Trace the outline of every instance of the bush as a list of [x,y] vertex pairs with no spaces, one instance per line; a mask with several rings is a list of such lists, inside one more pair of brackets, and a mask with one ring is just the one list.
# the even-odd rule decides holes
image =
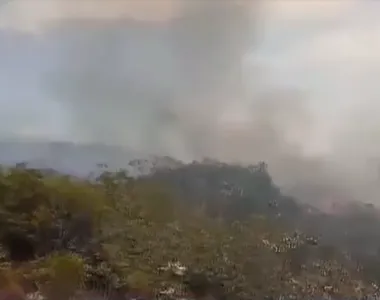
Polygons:
[[[231,294],[241,299],[297,293],[301,295],[308,293],[324,295],[326,278],[335,284],[334,288],[347,295],[355,294],[354,287],[359,274],[346,270],[340,263],[326,260],[318,268],[309,263],[312,256],[306,238],[301,234],[289,234],[277,226],[270,219],[262,217],[245,218],[240,222],[226,222],[209,217],[198,201],[184,203],[177,199],[179,194],[171,192],[170,185],[147,179],[133,180],[124,172],[112,173],[106,172],[95,180],[81,180],[55,174],[48,174],[24,168],[1,169],[0,176],[0,240],[2,263],[0,288],[15,291],[18,296],[30,291],[24,281],[28,280],[38,285],[40,292],[52,299],[67,299],[82,291],[92,290],[101,295],[116,295],[130,290],[150,294],[163,294],[162,289],[167,289],[166,294],[182,296],[189,291],[197,297],[208,295],[221,298]],[[270,198],[279,191],[273,188],[268,173],[256,176],[261,190],[254,195]]]

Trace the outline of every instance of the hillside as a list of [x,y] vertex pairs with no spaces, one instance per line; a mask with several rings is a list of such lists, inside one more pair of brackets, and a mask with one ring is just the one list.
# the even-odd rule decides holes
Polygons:
[[[198,203],[204,201],[213,214],[222,214],[221,210],[228,212],[227,218],[240,218],[255,213],[262,213],[282,221],[291,222],[296,227],[306,228],[317,235],[321,235],[330,242],[334,241],[345,247],[359,245],[360,236],[367,237],[365,247],[360,246],[358,250],[373,254],[378,252],[380,246],[376,220],[373,216],[376,212],[375,208],[370,205],[356,203],[352,204],[341,202],[328,204],[335,211],[334,215],[325,214],[315,207],[298,201],[304,199],[296,199],[279,194],[279,191],[268,174],[261,173],[262,186],[258,188],[250,183],[258,181],[257,174],[251,171],[255,167],[231,166],[210,160],[186,164],[169,157],[158,157],[115,146],[110,146],[99,144],[78,144],[63,142],[57,142],[18,140],[2,140],[0,144],[0,165],[11,166],[21,162],[28,162],[28,167],[51,172],[52,170],[65,174],[86,178],[90,175],[96,176],[105,170],[110,171],[127,170],[129,175],[134,177],[143,175],[171,186],[182,200],[189,198]],[[356,226],[350,226],[354,219]],[[352,233],[347,233],[348,228]]]
[[135,180],[122,173],[104,173],[96,182],[74,179],[59,175],[44,175],[38,171],[21,168],[5,169],[0,175],[1,211],[0,241],[3,250],[1,268],[2,288],[5,293],[16,293],[20,296],[37,292],[42,298],[65,299],[74,296],[78,299],[84,299],[90,295],[115,299],[129,298],[133,295],[175,299],[179,297],[202,299],[207,296],[216,299],[250,299],[255,296],[262,297],[286,295],[296,297],[333,295],[338,296],[356,296],[375,292],[365,280],[362,272],[350,267],[349,261],[333,251],[327,252],[318,246],[318,242],[303,233],[285,231],[267,219],[257,216],[244,221],[231,223],[208,217],[201,205],[182,205],[166,186],[144,180]]
[[[307,297],[358,297],[375,293],[380,280],[379,263],[379,221],[377,209],[370,205],[353,204],[345,207],[341,214],[330,215],[283,194],[273,181],[265,163],[248,166],[230,165],[211,160],[186,164],[167,157],[136,158],[124,164],[131,170],[135,170],[133,176],[108,166],[107,155],[111,156],[105,147],[102,162],[94,162],[91,177],[66,175],[78,175],[50,165],[48,152],[44,152],[46,160],[42,171],[38,165],[20,164],[16,167],[3,167],[0,176],[0,244],[2,250],[0,272],[1,293],[16,295],[21,299],[34,293],[49,299],[86,298],[132,299],[138,295],[150,298],[241,299],[287,296],[300,299]],[[80,146],[71,152],[63,151],[61,162],[73,161],[86,153]],[[89,155],[88,163],[98,157]]]
[[211,216],[220,216],[227,220],[243,220],[255,215],[263,215],[279,226],[294,230],[300,230],[318,237],[320,244],[336,247],[343,251],[347,251],[356,257],[368,256],[378,259],[380,244],[380,211],[372,204],[356,202],[343,202],[330,203],[334,213],[326,213],[312,206],[299,201],[292,197],[282,194],[280,190],[272,180],[265,163],[248,166],[232,165],[209,161],[204,161],[184,165],[173,170],[161,169],[148,176],[149,179],[171,187],[176,192],[179,199],[188,200],[199,205],[204,204]]

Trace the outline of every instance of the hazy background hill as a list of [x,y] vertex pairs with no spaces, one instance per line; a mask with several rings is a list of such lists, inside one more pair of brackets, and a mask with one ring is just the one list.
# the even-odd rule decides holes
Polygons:
[[0,140],[0,163],[6,165],[12,165],[22,162],[27,162],[30,167],[39,168],[51,168],[63,173],[80,176],[88,176],[90,173],[98,170],[100,164],[107,164],[110,170],[115,170],[121,168],[125,168],[130,169],[129,164],[130,161],[138,158],[144,158],[144,154],[139,154],[122,147],[114,146],[108,146],[101,144],[79,144],[67,142],[53,142],[37,140],[14,140]]

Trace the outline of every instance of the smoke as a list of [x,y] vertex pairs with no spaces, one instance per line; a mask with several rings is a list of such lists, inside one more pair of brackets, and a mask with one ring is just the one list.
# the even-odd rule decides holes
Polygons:
[[[260,7],[257,1],[179,1],[179,10],[170,17],[161,21],[139,20],[130,16],[116,20],[64,20],[55,27],[53,34],[60,37],[58,57],[61,63],[48,78],[47,85],[52,90],[54,98],[61,103],[71,116],[72,131],[83,140],[122,145],[133,149],[156,154],[170,155],[188,161],[210,157],[226,161],[238,161],[248,163],[264,160],[268,162],[276,181],[288,191],[311,201],[330,195],[338,194],[342,197],[376,197],[376,191],[369,192],[368,177],[358,176],[356,167],[346,173],[347,168],[333,157],[324,155],[311,155],[308,151],[317,126],[308,106],[307,96],[296,90],[281,88],[268,84],[264,86],[260,80],[261,73],[253,66],[248,68],[244,61],[260,38]],[[352,182],[364,182],[359,186],[353,187]]]
[[218,134],[218,117],[231,103],[243,102],[242,61],[253,45],[254,29],[252,20],[253,2],[221,1],[182,1],[181,12],[164,22],[139,21],[132,18],[111,21],[91,20],[72,20],[58,26],[55,32],[61,37],[59,58],[62,66],[53,75],[55,92],[73,117],[73,125],[84,138],[110,143],[122,144],[130,147],[147,148],[154,152],[170,154],[186,159],[213,154],[209,150]]

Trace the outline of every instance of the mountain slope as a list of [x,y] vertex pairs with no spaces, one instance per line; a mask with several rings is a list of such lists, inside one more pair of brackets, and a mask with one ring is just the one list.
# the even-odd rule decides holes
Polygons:
[[366,256],[377,257],[380,247],[380,226],[379,213],[374,206],[357,203],[353,204],[336,203],[335,207],[338,212],[334,214],[326,214],[309,204],[304,204],[282,193],[272,180],[265,164],[261,164],[249,166],[229,165],[208,159],[203,161],[186,164],[169,157],[160,157],[136,153],[127,149],[119,147],[96,144],[81,145],[72,143],[35,141],[0,141],[0,164],[9,166],[22,162],[27,162],[30,167],[39,169],[52,170],[62,173],[83,177],[93,174],[98,174],[105,169],[112,171],[125,168],[132,176],[139,176],[140,180],[153,181],[166,186],[182,201],[195,205],[204,205],[210,215],[226,218],[230,220],[245,219],[254,214],[262,215],[290,228],[299,229],[320,237],[320,242],[334,246],[344,250],[348,250],[358,256]]

